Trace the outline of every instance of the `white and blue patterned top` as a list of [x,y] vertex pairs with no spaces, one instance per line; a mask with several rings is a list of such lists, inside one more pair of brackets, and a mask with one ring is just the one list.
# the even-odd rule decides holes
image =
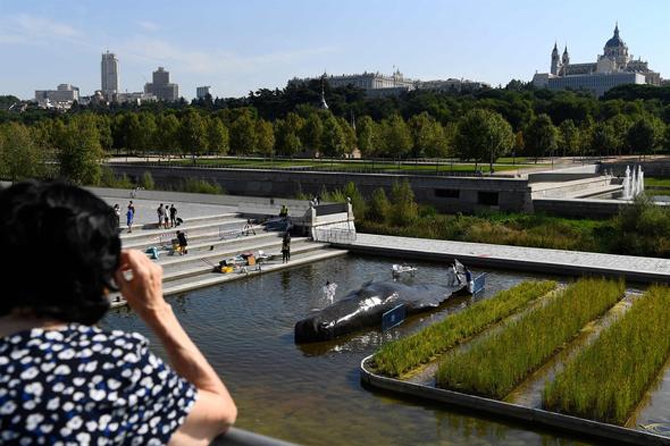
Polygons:
[[97,328],[73,323],[60,330],[31,329],[0,339],[0,444],[37,445],[165,445],[182,423],[195,402],[196,390],[194,386],[182,378],[160,359],[149,351],[147,340],[139,334],[116,331],[106,332]]

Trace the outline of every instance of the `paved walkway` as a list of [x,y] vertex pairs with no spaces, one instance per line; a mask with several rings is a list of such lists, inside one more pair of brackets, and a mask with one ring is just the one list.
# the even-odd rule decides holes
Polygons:
[[670,282],[670,260],[662,258],[640,257],[560,250],[437,240],[364,234],[358,233],[355,243],[338,245],[352,251],[388,255],[409,259],[413,258],[448,262],[454,257],[465,263],[475,266],[525,270],[555,274],[579,275],[584,274],[599,274],[607,276],[625,276],[628,280],[643,282]]
[[125,225],[127,207],[131,199],[136,208],[134,224],[138,225],[158,222],[157,210],[159,204],[168,205],[174,204],[178,211],[177,216],[185,220],[190,218],[214,215],[230,212],[236,212],[237,208],[233,206],[211,205],[199,203],[195,203],[171,201],[161,201],[138,198],[132,198],[129,193],[128,198],[124,199],[116,197],[110,197],[100,196],[110,205],[119,204],[121,211],[120,221],[122,225]]

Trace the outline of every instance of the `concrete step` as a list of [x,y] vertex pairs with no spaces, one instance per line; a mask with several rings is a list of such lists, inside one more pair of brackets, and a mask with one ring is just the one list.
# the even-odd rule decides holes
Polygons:
[[281,259],[261,264],[259,268],[247,268],[247,273],[239,271],[225,274],[213,272],[179,281],[172,281],[165,284],[164,289],[164,295],[168,296],[233,280],[269,272],[307,264],[341,255],[345,255],[348,251],[338,249],[328,248],[324,248],[317,251],[311,251],[302,255],[298,253],[294,254],[292,249],[292,260],[287,263],[282,263]]
[[[163,267],[165,280],[175,274],[182,270],[201,269],[210,269],[224,259],[230,258],[245,252],[252,252],[257,255],[258,250],[263,250],[265,254],[271,257],[277,257],[281,256],[281,239],[277,239],[276,243],[268,240],[253,244],[248,244],[243,246],[229,247],[210,252],[193,255],[189,250],[189,254],[182,256],[175,255],[171,256],[161,257],[162,261],[158,262]],[[305,252],[311,250],[321,249],[327,246],[326,244],[310,241],[306,238],[300,239],[293,239],[291,252]]]
[[[180,227],[191,224],[205,224],[211,221],[215,221],[226,218],[237,217],[237,212],[229,212],[220,214],[183,218],[184,222]],[[158,229],[158,225],[157,222],[144,223],[133,224],[133,230],[145,230]],[[119,229],[126,233],[128,228],[123,222],[125,222],[125,215],[121,215],[122,219]]]
[[[275,232],[256,231],[256,235],[252,235],[244,236],[239,226],[232,226],[235,236],[231,235],[232,231],[227,233],[222,231],[220,226],[209,227],[207,232],[198,230],[194,235],[190,230],[186,231],[189,246],[189,250],[209,250],[211,246],[216,246],[226,244],[242,243],[246,240],[251,240],[264,237],[273,238],[280,237],[282,234]],[[134,249],[145,250],[154,246],[165,252],[172,248],[172,241],[176,236],[176,232],[171,230],[166,230],[163,234],[155,235],[123,245],[126,249]]]
[[[240,270],[230,273],[220,273],[214,272],[210,269],[192,276],[177,278],[164,283],[164,296],[172,295],[210,286],[229,281],[278,270],[295,267],[330,258],[347,254],[348,250],[330,248],[328,245],[318,244],[320,248],[311,247],[303,251],[299,249],[292,250],[292,258],[290,262],[286,263],[282,263],[281,259],[268,261],[254,267],[247,267],[246,272]],[[112,301],[112,307],[122,306],[126,304],[122,299],[117,300],[119,293],[114,293],[109,297]]]
[[135,248],[139,246],[150,246],[160,244],[169,244],[170,240],[176,237],[176,230],[182,230],[191,238],[203,234],[217,234],[221,238],[233,238],[241,233],[246,220],[237,218],[228,218],[221,220],[208,222],[197,224],[181,225],[177,228],[163,229],[151,229],[121,234],[122,243],[124,247]]

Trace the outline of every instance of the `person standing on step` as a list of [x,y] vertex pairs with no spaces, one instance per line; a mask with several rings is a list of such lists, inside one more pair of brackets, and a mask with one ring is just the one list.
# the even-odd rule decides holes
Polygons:
[[113,208],[116,216],[117,222],[117,226],[120,225],[120,207],[118,203],[116,203]]
[[170,227],[174,228],[175,226],[176,228],[176,223],[177,209],[173,203],[169,209],[170,221]]
[[180,255],[184,255],[188,253],[187,246],[188,245],[186,236],[184,232],[179,230],[176,233],[179,244],[180,251]]
[[134,207],[131,201],[127,209],[126,216],[128,231],[130,234],[132,231],[132,227],[134,219]]
[[158,225],[157,227],[160,229],[163,227],[164,214],[164,210],[162,202],[157,209]]
[[282,255],[283,263],[287,263],[290,259],[290,246],[291,238],[289,232],[286,232],[283,238],[282,245]]
[[164,228],[166,228],[166,230],[169,226],[169,206],[166,204],[164,208],[163,215],[163,220],[164,218],[163,224],[164,222]]

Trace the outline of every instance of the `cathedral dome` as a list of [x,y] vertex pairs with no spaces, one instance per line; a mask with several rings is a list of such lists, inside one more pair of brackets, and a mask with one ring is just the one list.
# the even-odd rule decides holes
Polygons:
[[625,44],[621,38],[617,35],[607,41],[605,45],[606,48],[616,47],[625,46]]
[[625,44],[619,35],[618,24],[615,28],[614,32],[614,36],[606,42],[605,47],[606,48],[614,48],[621,47],[625,46]]

